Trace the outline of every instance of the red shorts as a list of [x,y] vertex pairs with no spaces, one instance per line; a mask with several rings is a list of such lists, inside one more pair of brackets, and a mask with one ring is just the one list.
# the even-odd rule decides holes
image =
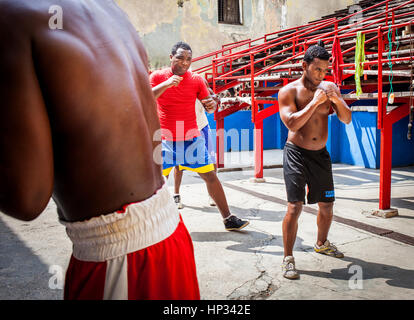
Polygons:
[[132,204],[126,207],[124,213],[115,213],[99,217],[83,222],[68,223],[62,222],[67,227],[67,232],[73,243],[73,252],[66,275],[64,299],[80,299],[99,300],[103,299],[118,300],[146,299],[151,300],[189,300],[200,299],[199,287],[196,272],[192,240],[177,210],[166,185],[153,196],[142,202]]

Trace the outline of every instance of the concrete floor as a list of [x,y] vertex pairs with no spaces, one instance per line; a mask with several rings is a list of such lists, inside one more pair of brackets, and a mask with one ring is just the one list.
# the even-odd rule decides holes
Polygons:
[[[336,192],[336,199],[334,211],[336,218],[331,227],[329,238],[345,255],[345,259],[337,259],[315,253],[312,248],[316,240],[316,205],[306,206],[299,220],[299,227],[294,253],[297,268],[301,275],[300,279],[292,281],[283,278],[280,267],[283,257],[283,248],[281,227],[286,208],[286,196],[281,167],[264,171],[265,183],[254,183],[249,179],[253,177],[253,170],[220,172],[219,177],[223,184],[232,213],[252,221],[243,232],[226,232],[217,208],[209,206],[206,187],[201,179],[194,173],[185,171],[181,191],[184,208],[180,211],[193,240],[201,295],[202,299],[233,299],[240,300],[263,299],[414,299],[414,235],[414,167],[396,168],[392,170],[392,207],[398,208],[399,216],[387,219],[371,216],[370,211],[378,208],[379,180],[379,171],[335,163],[333,167]],[[62,299],[64,274],[71,254],[71,245],[64,228],[57,220],[55,205],[52,200],[43,214],[33,222],[22,222],[0,214],[0,299]],[[281,163],[280,150],[265,151],[265,165],[276,165]],[[227,167],[237,167],[237,155],[233,154],[232,164],[227,161]],[[249,167],[253,162],[250,152],[251,162],[245,160],[241,166]],[[172,192],[173,181],[169,179],[168,183]]]

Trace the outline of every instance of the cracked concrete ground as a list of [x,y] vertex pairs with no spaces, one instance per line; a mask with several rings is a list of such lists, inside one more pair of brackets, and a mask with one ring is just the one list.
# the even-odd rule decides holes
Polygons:
[[[307,206],[299,219],[299,228],[294,250],[297,268],[300,273],[300,280],[290,280],[283,278],[280,266],[283,258],[282,223],[286,208],[282,168],[264,170],[265,183],[254,183],[250,181],[254,171],[220,172],[219,177],[223,184],[231,210],[234,214],[250,220],[250,225],[241,232],[226,232],[217,208],[208,206],[207,188],[195,173],[184,172],[181,194],[184,207],[181,214],[193,240],[201,295],[202,299],[248,300],[259,299],[414,299],[414,246],[379,235],[372,231],[334,221],[331,227],[329,238],[346,256],[342,259],[337,259],[315,253],[313,247],[316,237],[316,205]],[[21,222],[0,214],[0,299],[62,299],[63,291],[60,286],[71,252],[71,244],[67,237],[63,226],[58,223],[53,200],[43,214],[33,222]],[[378,207],[379,171],[335,163],[333,167],[336,192],[335,215],[346,221],[361,222],[370,226],[414,237],[414,167],[398,168],[392,170],[392,207],[398,208],[399,216],[388,219],[371,216],[367,212]],[[172,192],[173,180],[167,182]]]

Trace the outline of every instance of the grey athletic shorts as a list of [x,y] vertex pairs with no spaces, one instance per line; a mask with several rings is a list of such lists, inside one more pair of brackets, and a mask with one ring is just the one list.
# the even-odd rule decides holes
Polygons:
[[[309,204],[320,202],[331,202],[335,201],[334,186],[332,172],[332,165],[330,156],[325,147],[319,150],[308,150],[297,146],[287,141],[284,148],[283,159],[283,170],[288,202],[301,202],[305,203],[305,194]],[[307,184],[307,193],[305,188]]]

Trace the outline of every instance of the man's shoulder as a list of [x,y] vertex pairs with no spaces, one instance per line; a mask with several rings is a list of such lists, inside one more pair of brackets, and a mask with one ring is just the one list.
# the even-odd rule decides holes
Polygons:
[[28,38],[38,30],[40,26],[48,27],[48,19],[50,18],[49,7],[44,1],[34,1],[12,0],[0,0],[0,35],[7,36],[20,37],[24,36]]
[[26,2],[19,0],[14,1],[12,0],[0,0],[0,64],[8,63],[4,61],[12,59],[19,59],[30,56],[29,50],[25,50],[30,46],[31,36],[35,31],[34,23],[35,15],[31,18],[31,9],[27,7]]
[[170,69],[168,68],[163,68],[165,69],[161,69],[153,71],[152,71],[150,75],[150,79],[159,79],[164,78],[169,75]]
[[301,85],[299,81],[300,80],[296,80],[282,87],[279,92],[279,96],[280,94],[285,95],[290,95],[295,94],[298,87],[299,86]]
[[1,21],[6,23],[10,22],[14,23],[15,27],[18,27],[22,25],[21,22],[24,21],[27,23],[31,22],[35,18],[42,13],[46,16],[49,10],[49,6],[43,1],[35,1],[13,0],[0,0],[0,9]]
[[191,76],[198,79],[202,79],[201,75],[192,71],[188,71]]
[[[27,7],[21,5],[23,4],[21,0],[1,0],[0,3],[0,12],[2,15],[4,14],[10,14],[17,13],[23,11],[21,10]],[[4,15],[5,16],[2,16],[2,20],[8,18],[8,16]]]
[[26,9],[27,8],[22,6],[21,1],[17,0],[18,1],[8,0],[4,0],[0,1],[0,14],[1,18],[0,21],[0,25],[2,28],[0,28],[0,32],[6,30],[2,29],[6,26],[13,24],[15,24],[15,27],[19,27],[18,23],[20,19],[21,14],[28,10]]
[[203,81],[203,79],[201,75],[197,73],[191,71],[187,71],[190,78],[196,81],[204,82]]

